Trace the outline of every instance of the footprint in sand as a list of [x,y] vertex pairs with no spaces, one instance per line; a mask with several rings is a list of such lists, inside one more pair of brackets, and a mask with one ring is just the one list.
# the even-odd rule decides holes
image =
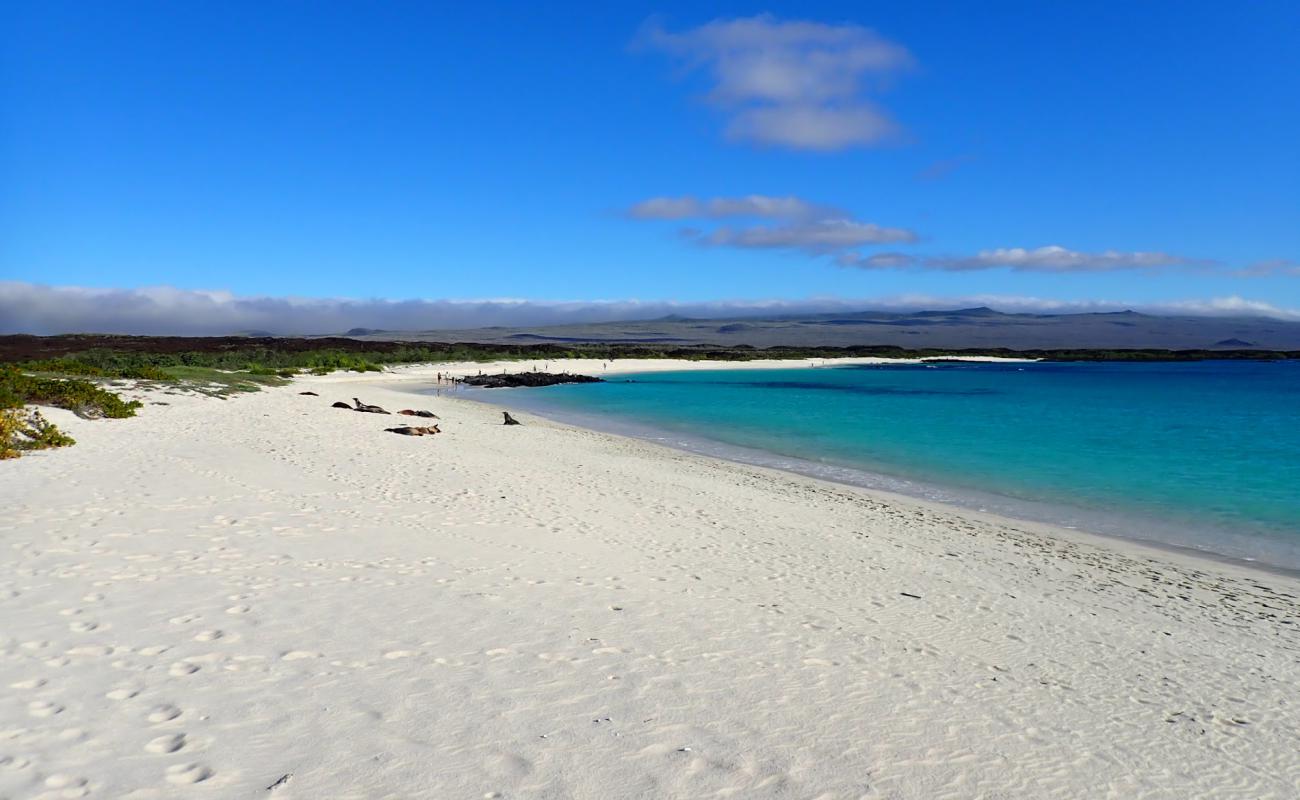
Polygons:
[[15,771],[26,769],[31,763],[29,759],[19,756],[12,756],[6,755],[0,757],[0,769]]
[[175,784],[194,784],[209,779],[215,773],[209,767],[196,763],[187,763],[170,766],[166,771],[166,781]]
[[240,615],[248,613],[251,609],[251,607],[247,605],[241,604],[230,607],[225,610],[225,613],[232,615]]
[[82,646],[72,648],[66,651],[66,654],[72,656],[82,656],[101,657],[113,654],[113,648],[105,645],[94,645],[92,646]]
[[33,701],[28,704],[28,712],[32,717],[45,718],[51,717],[60,713],[64,710],[64,707],[56,703],[48,701]]
[[105,694],[106,698],[111,700],[120,701],[133,698],[139,694],[139,690],[132,688],[119,688],[110,691]]
[[181,662],[177,662],[172,664],[169,670],[169,674],[174,677],[182,677],[194,674],[200,670],[200,666],[196,664]]
[[66,798],[75,798],[84,796],[89,793],[88,779],[62,774],[54,774],[47,777],[44,782],[46,788],[54,790],[61,790],[58,796]]
[[21,690],[29,690],[39,688],[47,684],[46,679],[36,678],[28,680],[10,683],[10,688]]
[[194,641],[203,642],[209,642],[221,639],[226,635],[222,630],[208,630],[198,633],[193,637]]
[[202,617],[200,614],[192,613],[169,618],[169,623],[177,625],[184,625],[189,624],[198,620]]
[[145,751],[157,754],[167,754],[176,752],[184,747],[186,743],[186,738],[184,733],[179,733],[158,737],[152,740],[145,745]]
[[164,704],[153,707],[146,716],[147,721],[157,724],[173,720],[180,716],[182,712],[179,708],[169,704]]
[[306,651],[291,651],[281,655],[281,660],[286,661],[293,661],[298,660],[319,658],[323,656],[320,652]]
[[97,622],[85,621],[74,622],[69,625],[69,629],[73,632],[86,633],[92,632],[100,629],[106,627]]

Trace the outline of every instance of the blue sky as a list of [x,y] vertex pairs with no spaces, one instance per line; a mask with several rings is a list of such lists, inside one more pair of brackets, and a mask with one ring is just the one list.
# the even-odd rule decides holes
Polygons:
[[558,5],[554,4],[68,3],[6,4],[0,19],[0,281],[50,287],[214,289],[234,297],[404,298],[678,301],[1000,297],[1158,306],[1233,298],[1300,310],[1300,5],[1293,3],[835,3]]

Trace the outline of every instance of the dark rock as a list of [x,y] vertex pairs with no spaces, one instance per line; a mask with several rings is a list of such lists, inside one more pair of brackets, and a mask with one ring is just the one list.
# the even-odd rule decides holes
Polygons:
[[601,378],[590,376],[565,373],[522,372],[511,374],[505,373],[494,375],[469,376],[461,379],[462,383],[483,388],[539,387],[561,384],[604,382]]
[[320,396],[316,393],[311,391],[303,391],[298,393],[301,395],[308,396]]
[[502,412],[503,414],[504,420],[503,424],[508,426],[513,425],[518,425],[522,424],[515,419],[507,412]]
[[340,408],[345,409],[352,410],[352,406],[346,403],[341,401],[337,401],[332,404],[332,408]]
[[406,409],[395,412],[400,415],[414,416],[418,417],[427,418],[439,419],[438,415],[426,410],[417,410]]

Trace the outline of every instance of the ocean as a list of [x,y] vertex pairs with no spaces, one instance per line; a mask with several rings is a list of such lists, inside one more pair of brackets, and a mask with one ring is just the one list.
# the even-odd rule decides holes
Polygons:
[[1211,361],[1167,363],[943,363],[783,369],[663,372],[613,377],[607,383],[489,391],[481,399],[598,428],[650,438],[687,449],[1007,515],[1300,570],[1300,362]]

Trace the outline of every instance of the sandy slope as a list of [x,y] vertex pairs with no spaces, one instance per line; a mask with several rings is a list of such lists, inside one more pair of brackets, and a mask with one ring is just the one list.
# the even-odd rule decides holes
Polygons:
[[[1300,795],[1300,646],[1296,580],[939,508],[570,428],[522,415],[525,426],[504,428],[492,408],[449,398],[418,398],[376,379],[333,376],[230,400],[166,396],[133,421],[69,422],[78,446],[0,464],[0,797],[259,798],[699,797],[788,798],[1154,797],[1293,798]],[[407,419],[332,410],[328,403],[355,395],[390,408],[427,407],[443,416],[442,436],[410,439],[381,432]]]

